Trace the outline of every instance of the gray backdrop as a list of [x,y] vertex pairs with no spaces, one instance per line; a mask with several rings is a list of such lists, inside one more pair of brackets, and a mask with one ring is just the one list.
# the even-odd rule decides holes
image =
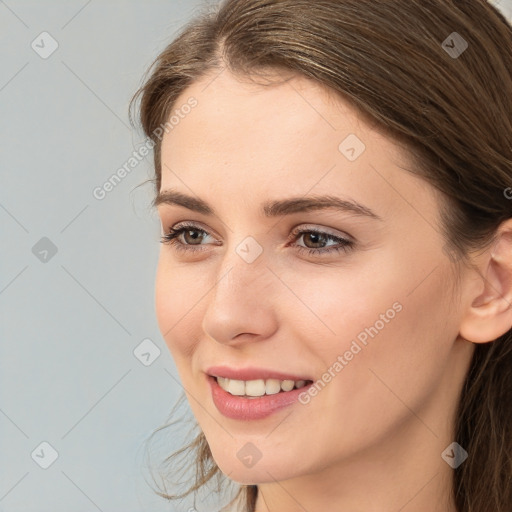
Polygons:
[[[128,101],[140,83],[144,71],[180,27],[204,4],[199,0],[159,0],[143,1],[97,0],[50,1],[0,0],[0,219],[2,242],[0,274],[0,461],[0,512],[158,511],[176,510],[188,512],[187,501],[172,505],[157,497],[146,482],[143,442],[156,427],[163,424],[181,392],[176,370],[159,332],[154,311],[154,278],[159,248],[159,221],[149,207],[153,191],[151,183],[137,187],[151,176],[151,155],[137,162],[115,187],[104,185],[143,143],[142,133],[130,129],[127,114]],[[160,444],[163,454],[182,444],[176,433]],[[512,19],[512,0],[495,2]]]

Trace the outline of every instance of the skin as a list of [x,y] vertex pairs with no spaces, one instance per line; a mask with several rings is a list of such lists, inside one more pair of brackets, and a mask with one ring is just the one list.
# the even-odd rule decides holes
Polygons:
[[[334,98],[314,82],[297,76],[272,87],[253,84],[224,70],[193,83],[176,102],[177,108],[193,95],[199,103],[162,140],[162,186],[204,199],[218,214],[211,217],[176,205],[161,204],[157,207],[163,232],[185,220],[205,230],[178,237],[183,244],[205,249],[198,253],[177,252],[172,245],[162,244],[156,278],[156,312],[160,329],[172,355],[193,412],[223,473],[242,484],[258,484],[257,512],[342,512],[427,512],[456,510],[450,496],[453,470],[440,455],[454,441],[455,408],[476,343],[494,340],[512,325],[510,283],[512,279],[510,238],[473,257],[476,270],[462,269],[460,286],[455,293],[455,276],[440,233],[439,198],[434,188],[405,170],[410,165],[402,148],[361,120],[349,104]],[[307,405],[297,403],[262,420],[244,421],[226,418],[215,408],[204,372],[210,366],[220,364],[236,367],[257,366],[320,378],[365,328],[369,328],[398,301],[402,308]],[[383,221],[330,210],[296,213],[280,218],[264,218],[259,209],[266,200],[328,194],[357,201],[381,216]],[[356,241],[353,250],[316,256],[298,252],[297,247],[327,248],[339,245],[336,240],[289,235],[294,228],[304,226]],[[356,134],[367,148],[355,161],[349,161],[337,148],[349,134]],[[250,264],[235,251],[247,236],[253,236],[264,252]],[[236,453],[250,441],[261,451],[261,459],[250,469],[240,462]]]

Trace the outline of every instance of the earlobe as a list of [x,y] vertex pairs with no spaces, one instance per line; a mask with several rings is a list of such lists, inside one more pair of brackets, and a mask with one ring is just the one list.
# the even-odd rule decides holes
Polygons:
[[480,271],[480,292],[468,298],[470,303],[460,326],[460,336],[465,339],[474,343],[485,343],[495,340],[507,332],[512,328],[512,219],[508,219],[498,228],[496,240],[489,249],[479,256],[477,267]]

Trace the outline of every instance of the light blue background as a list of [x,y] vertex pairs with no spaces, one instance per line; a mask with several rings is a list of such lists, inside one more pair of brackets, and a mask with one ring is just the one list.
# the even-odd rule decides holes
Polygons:
[[[149,207],[153,191],[152,184],[136,187],[152,176],[152,156],[147,157],[101,201],[92,193],[123,165],[143,140],[142,133],[131,130],[127,115],[128,101],[140,83],[143,73],[180,27],[204,4],[198,0],[102,1],[0,1],[0,220],[2,240],[0,275],[0,461],[0,512],[72,512],[87,511],[118,512],[188,510],[188,502],[170,505],[153,493],[145,480],[143,442],[156,427],[163,424],[181,392],[174,365],[159,332],[154,311],[154,278],[159,246],[159,221]],[[30,456],[43,440],[53,445],[59,457],[48,469],[41,469]],[[43,60],[30,45],[44,30],[50,33],[60,46],[51,56]],[[148,337],[162,351],[150,366],[144,366],[132,351]],[[42,263],[31,250],[45,236],[57,247],[57,254]],[[160,447],[164,454],[183,445],[179,436],[168,435]],[[501,0],[498,5],[512,19],[512,0]]]

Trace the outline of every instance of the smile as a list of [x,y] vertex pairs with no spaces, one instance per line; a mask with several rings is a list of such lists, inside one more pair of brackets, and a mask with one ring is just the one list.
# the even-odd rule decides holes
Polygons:
[[310,381],[302,380],[295,381],[291,380],[265,379],[247,380],[248,381],[232,379],[221,377],[216,377],[217,382],[223,390],[235,396],[240,396],[248,398],[252,398],[261,397],[267,395],[273,395],[282,392],[288,392],[294,389],[299,389],[303,387]]
[[[299,395],[309,389],[313,385],[313,381],[299,380],[301,381],[269,379],[257,379],[246,381],[215,377],[207,374],[206,378],[210,387],[213,402],[218,411],[227,418],[245,421],[263,419],[291,405],[299,405]],[[267,394],[267,384],[271,392]],[[259,393],[252,397],[249,393]],[[232,394],[230,390],[241,394]]]

